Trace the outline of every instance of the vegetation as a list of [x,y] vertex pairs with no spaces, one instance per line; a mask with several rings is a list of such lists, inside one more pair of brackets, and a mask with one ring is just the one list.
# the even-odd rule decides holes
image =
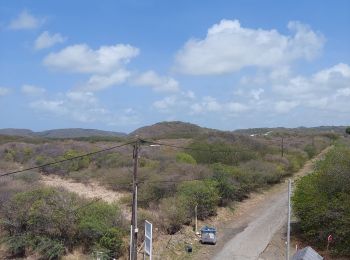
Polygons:
[[[162,123],[134,132],[151,139],[157,137],[168,138],[159,142],[171,145],[155,147],[143,145],[140,153],[138,177],[139,181],[139,230],[142,237],[142,226],[145,219],[154,220],[155,226],[163,233],[173,234],[179,231],[183,226],[192,224],[195,205],[198,209],[198,219],[205,220],[217,214],[218,207],[232,206],[236,202],[247,198],[252,191],[263,189],[281,181],[301,168],[308,159],[316,155],[335,140],[338,135],[330,133],[305,133],[284,131],[284,157],[281,156],[281,139],[279,133],[251,137],[247,135],[201,128],[194,125],[176,122],[174,123]],[[38,255],[44,259],[56,258],[77,248],[88,254],[94,251],[103,252],[105,258],[116,257],[127,252],[123,241],[127,241],[128,229],[118,206],[104,203],[86,200],[63,190],[42,187],[38,181],[42,174],[52,174],[84,183],[97,183],[115,191],[131,192],[132,178],[132,146],[126,146],[114,150],[43,167],[36,171],[22,173],[0,183],[0,208],[1,230],[6,234],[1,234],[7,245],[9,256],[16,257],[33,254]],[[2,140],[0,135],[0,171],[6,172],[72,158],[87,153],[119,144],[123,137],[110,136],[106,137],[79,137],[72,139],[14,138],[7,136]],[[120,202],[129,206],[132,198],[126,195]]]
[[347,127],[345,131],[349,136],[350,134],[350,127]]
[[335,254],[350,255],[350,161],[350,148],[343,145],[339,145],[328,153],[323,161],[319,162],[314,173],[302,178],[297,184],[293,199],[295,212],[300,220],[303,237],[323,250],[327,246],[327,236],[331,234],[334,238],[334,242],[330,246],[330,250]]
[[90,252],[96,246],[102,248],[111,256],[117,256],[122,254],[122,237],[126,234],[122,224],[120,212],[117,207],[101,202],[88,203],[88,201],[82,199],[71,193],[61,190],[50,188],[39,187],[31,190],[17,193],[4,203],[1,209],[1,227],[6,233],[3,239],[7,246],[12,256],[21,257],[31,252],[37,253],[45,259],[56,259],[65,253],[80,245],[83,246],[85,251]]

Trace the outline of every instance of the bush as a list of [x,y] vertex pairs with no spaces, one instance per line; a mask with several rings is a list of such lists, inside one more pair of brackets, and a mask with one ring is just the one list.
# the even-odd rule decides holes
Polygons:
[[[189,151],[190,155],[199,163],[209,164],[216,163],[221,163],[229,165],[237,165],[242,162],[257,158],[257,153],[252,150],[251,151],[246,148],[240,146],[234,145],[236,146],[223,142],[218,142],[210,143],[202,141],[195,141],[190,144],[189,148],[193,149]],[[215,152],[209,152],[213,150]]]
[[122,225],[120,211],[116,205],[113,206],[103,202],[96,202],[88,206],[80,209],[77,214],[78,218],[77,231],[81,242],[84,246],[85,250],[89,251],[94,243],[95,241],[99,241],[103,236],[108,231],[110,227],[117,227]]
[[191,181],[189,182],[185,182],[180,185],[178,189],[177,196],[179,196],[181,201],[185,201],[186,207],[189,211],[188,216],[193,216],[194,209],[196,205],[198,206],[197,211],[198,220],[199,219],[203,220],[210,216],[216,215],[217,206],[219,201],[219,196],[217,188],[217,182],[213,181]]
[[104,249],[105,249],[107,255],[111,258],[117,258],[122,255],[123,245],[123,236],[125,235],[125,231],[122,230],[118,228],[114,227],[107,230],[101,238],[97,244],[99,248]]
[[177,232],[181,229],[183,224],[189,223],[193,215],[189,214],[190,210],[187,206],[187,204],[184,197],[175,196],[177,197],[171,197],[163,199],[160,204],[160,210],[162,219],[161,224],[168,234],[173,234]]
[[327,242],[327,235],[332,234],[335,242],[331,244],[330,249],[334,254],[350,255],[350,160],[350,148],[337,147],[327,154],[325,160],[319,162],[314,173],[302,178],[297,184],[293,199],[293,203],[296,214],[300,220],[303,234],[305,238],[320,248],[324,248]]
[[[82,245],[86,251],[90,251],[94,245],[99,245],[106,248],[113,255],[122,253],[120,243],[122,234],[123,226],[120,212],[117,206],[98,201],[91,202],[80,199],[75,195],[66,191],[52,188],[38,188],[18,193],[5,203],[1,210],[1,228],[7,233],[4,240],[7,244],[11,254],[14,256],[25,256],[25,252],[34,252],[46,259],[58,258],[66,252],[66,250],[71,251],[75,246]],[[111,241],[117,242],[113,246],[110,246]],[[83,202],[85,206],[81,206]]]
[[309,144],[305,146],[304,150],[307,154],[309,159],[313,158],[317,153],[317,151],[314,145],[311,145]]
[[217,186],[218,192],[220,198],[220,202],[219,205],[221,206],[225,206],[231,201],[237,199],[237,193],[238,187],[237,189],[238,184],[235,178],[234,174],[230,168],[221,164],[216,164],[212,166],[214,174],[213,175],[213,179],[217,182]]
[[[76,196],[68,193],[50,188],[40,188],[31,191],[23,192],[17,194],[5,205],[2,228],[7,231],[10,243],[10,249],[16,254],[24,254],[24,250],[29,248],[49,259],[57,257],[63,253],[59,245],[63,245],[70,248],[74,245],[75,223],[76,218],[72,211],[74,206],[78,201]],[[18,243],[13,240],[17,237],[21,237]],[[12,240],[16,243],[11,243]]]
[[189,154],[181,152],[182,153],[177,153],[176,156],[176,162],[182,163],[195,164],[197,163],[195,159]]

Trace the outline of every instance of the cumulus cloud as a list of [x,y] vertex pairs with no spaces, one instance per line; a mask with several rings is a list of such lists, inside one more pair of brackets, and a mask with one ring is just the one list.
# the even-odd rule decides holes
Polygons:
[[97,91],[105,89],[111,86],[121,84],[125,82],[130,77],[131,73],[128,71],[124,69],[119,69],[119,70],[111,74],[107,75],[93,75],[89,78],[88,82],[81,88],[90,91]]
[[124,65],[130,61],[130,59],[136,57],[139,53],[140,50],[130,45],[120,44],[109,46],[102,46],[96,50],[91,49],[87,44],[78,44],[76,45],[69,46],[60,51],[55,53],[51,53],[45,57],[43,62],[48,67],[69,72],[84,73],[88,73],[107,74],[119,69]]
[[0,97],[3,96],[4,96],[10,93],[10,89],[5,87],[0,87]]
[[274,30],[269,30],[245,28],[241,26],[238,20],[223,20],[209,28],[205,39],[191,39],[185,45],[176,55],[175,66],[176,70],[185,74],[200,75],[220,74],[234,72],[246,67],[255,67],[270,68],[288,64],[298,59],[303,59],[310,60],[316,57],[323,48],[324,40],[323,36],[311,30],[308,26],[298,22],[291,22],[287,25],[292,34],[290,35],[284,35]]
[[66,41],[66,37],[64,37],[60,34],[59,33],[51,34],[47,31],[44,31],[43,33],[39,35],[35,41],[34,46],[35,49],[38,50],[51,47],[55,45],[55,44],[62,43]]
[[152,88],[154,90],[160,92],[175,92],[179,91],[179,83],[174,79],[170,77],[165,77],[160,76],[153,71],[148,71],[135,77],[132,82],[135,85],[144,86],[148,86]]
[[45,21],[46,20],[42,18],[38,18],[29,13],[27,10],[23,10],[16,18],[10,22],[9,27],[9,29],[15,30],[28,29],[34,29],[40,27]]
[[275,111],[278,113],[286,113],[288,112],[299,105],[299,103],[295,101],[286,101],[282,100],[275,103]]
[[274,90],[281,94],[287,95],[302,96],[307,96],[311,94],[323,94],[326,92],[334,92],[338,89],[350,87],[350,66],[346,64],[340,63],[329,68],[319,71],[308,77],[304,76],[298,76],[292,77],[285,79],[281,82],[274,84]]
[[134,124],[138,122],[138,116],[135,111],[129,109],[112,112],[100,103],[98,99],[93,92],[83,91],[70,91],[65,93],[54,99],[41,99],[30,103],[30,107],[34,109],[54,116],[67,118],[71,120],[83,123],[88,123],[101,122],[110,125],[117,125]]
[[32,85],[30,85],[24,84],[26,85],[22,85],[21,90],[22,93],[26,95],[32,96],[36,96],[44,94],[47,91],[43,88]]

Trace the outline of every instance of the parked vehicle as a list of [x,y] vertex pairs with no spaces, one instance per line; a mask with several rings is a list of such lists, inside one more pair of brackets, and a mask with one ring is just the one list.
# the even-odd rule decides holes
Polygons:
[[217,241],[217,234],[216,236],[217,231],[216,228],[212,227],[211,227],[206,226],[201,229],[201,238],[200,242],[203,243],[213,244],[215,245]]

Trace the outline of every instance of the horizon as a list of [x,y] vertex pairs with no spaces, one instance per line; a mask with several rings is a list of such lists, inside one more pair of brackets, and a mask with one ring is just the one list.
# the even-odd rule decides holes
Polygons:
[[154,0],[145,2],[108,0],[103,2],[67,1],[39,3],[33,0],[4,2],[0,3],[0,51],[2,57],[0,61],[0,128],[30,129],[34,131],[73,128],[93,129],[129,133],[140,127],[164,121],[176,121],[189,122],[204,127],[227,131],[252,128],[344,126],[350,123],[350,35],[346,33],[350,24],[350,2],[345,0],[333,1],[253,1],[188,2],[184,0],[173,2]]
[[[71,127],[65,128],[55,128],[49,129],[37,130],[26,128],[0,128],[0,132],[2,130],[29,130],[35,133],[48,131],[57,130],[77,129],[86,130],[94,130],[110,132],[125,134],[129,134],[143,127],[154,126],[152,125],[163,123],[173,123],[178,122],[186,124],[190,124],[198,126],[202,128],[207,128],[208,127],[192,123],[193,122],[175,121],[161,121],[153,124],[148,125],[144,125],[127,132],[119,131],[117,130],[113,131],[95,128],[82,128],[78,127],[70,128]],[[253,129],[273,129],[278,128],[289,129],[310,128],[332,127],[347,127],[347,125],[318,125],[316,126],[312,126],[308,127],[304,126],[290,127],[279,126],[273,127],[258,127],[244,128],[230,129],[226,129],[208,128],[213,130],[226,131],[246,130]]]

